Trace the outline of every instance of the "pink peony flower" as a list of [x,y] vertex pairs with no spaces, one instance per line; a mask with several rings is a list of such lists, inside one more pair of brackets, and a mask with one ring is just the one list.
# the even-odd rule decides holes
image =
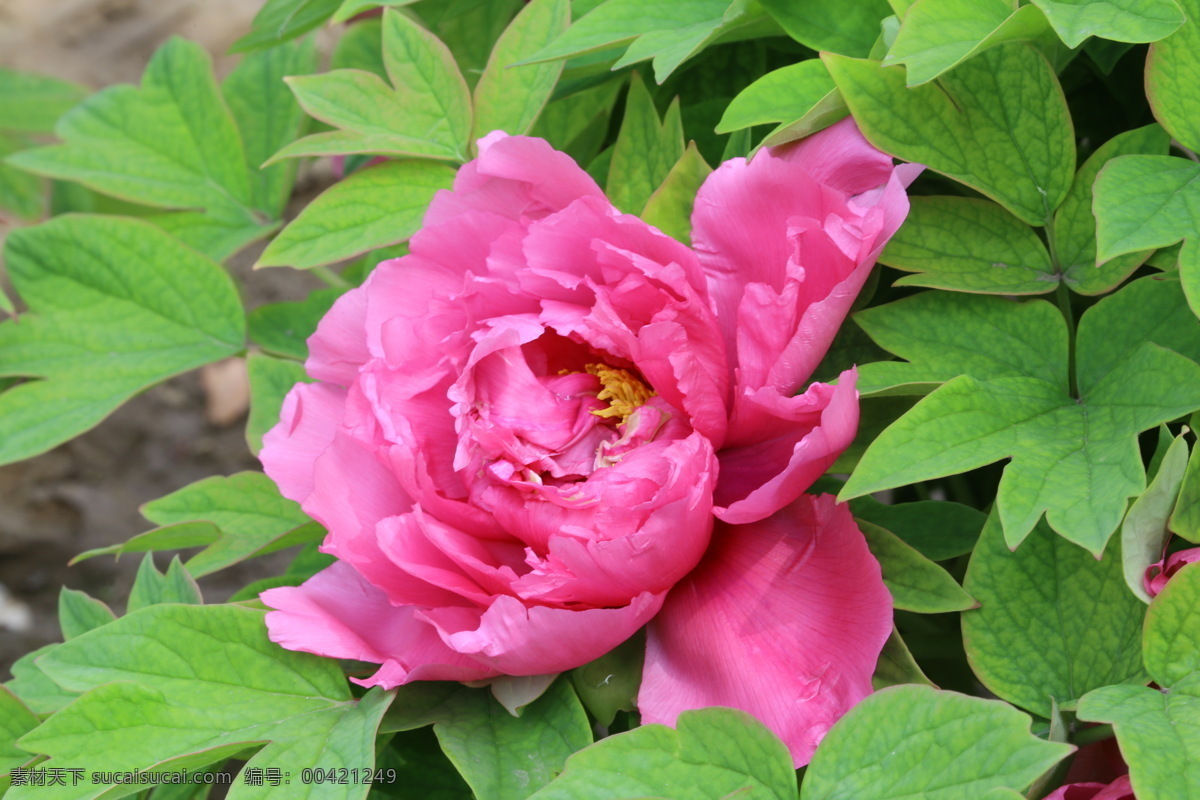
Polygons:
[[1143,585],[1146,591],[1151,597],[1155,597],[1164,589],[1168,582],[1183,566],[1200,560],[1200,548],[1190,548],[1173,553],[1148,567],[1143,575]]
[[1118,778],[1108,785],[1092,782],[1074,783],[1061,787],[1046,797],[1045,800],[1136,800],[1128,775]]
[[470,680],[560,672],[601,656],[648,623],[648,649],[639,705],[644,721],[671,724],[682,710],[712,705],[736,706],[758,716],[788,743],[798,764],[804,764],[831,723],[871,690],[870,677],[891,625],[891,599],[850,513],[830,498],[802,494],[852,440],[859,419],[853,369],[835,385],[807,384],[881,249],[908,212],[905,187],[921,168],[894,165],[847,120],[797,145],[727,162],[709,177],[696,199],[692,250],[611,205],[585,171],[541,140],[494,133],[479,141],[479,158],[460,169],[453,189],[436,196],[407,256],[379,265],[364,285],[340,298],[311,339],[307,370],[319,383],[298,385],[288,394],[280,423],[265,437],[262,458],[267,473],[330,532],[322,548],[340,560],[301,586],[264,592],[270,637],[284,647],[382,665],[363,685],[393,686],[424,679]]

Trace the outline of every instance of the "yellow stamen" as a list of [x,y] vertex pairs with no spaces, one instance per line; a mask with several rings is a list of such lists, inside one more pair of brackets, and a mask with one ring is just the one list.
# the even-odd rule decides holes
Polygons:
[[631,372],[625,369],[613,367],[603,363],[585,365],[585,371],[599,378],[603,389],[597,394],[597,399],[609,402],[609,408],[591,411],[595,415],[606,418],[619,418],[619,423],[625,423],[633,412],[657,394]]

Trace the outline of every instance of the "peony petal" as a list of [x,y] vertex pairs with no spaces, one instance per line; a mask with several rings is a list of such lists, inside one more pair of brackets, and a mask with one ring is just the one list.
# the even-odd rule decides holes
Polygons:
[[673,724],[680,712],[714,705],[737,708],[755,715],[787,743],[797,766],[807,763],[822,737],[839,717],[871,691],[871,676],[892,624],[892,603],[878,567],[846,506],[836,505],[833,496],[805,496],[765,521],[743,526],[717,525],[713,545],[699,567],[671,591],[662,610],[649,626],[644,676],[638,700],[643,722]]
[[729,524],[742,524],[764,519],[793,501],[832,465],[853,440],[857,430],[859,413],[855,370],[849,370],[841,374],[837,385],[814,384],[801,396],[783,397],[770,388],[763,388],[734,407],[749,410],[731,423],[731,435],[753,443],[726,447],[719,454],[721,478],[716,489],[714,514]]
[[554,149],[544,140],[530,137],[505,135],[497,130],[478,141],[479,157],[460,168],[452,191],[441,191],[436,194],[424,218],[424,226],[437,225],[457,215],[477,210],[504,214],[515,220],[525,217],[537,219],[562,209],[581,197],[605,198],[603,193],[592,178],[569,156]]
[[865,139],[852,118],[847,118],[794,144],[773,149],[774,153],[785,161],[802,166],[819,182],[849,194],[860,194],[880,185],[888,180],[894,168],[892,158],[874,147]]
[[1143,585],[1147,593],[1152,597],[1157,596],[1165,587],[1169,581],[1183,566],[1200,560],[1200,548],[1189,548],[1174,553],[1147,567],[1143,576]]
[[289,499],[302,503],[309,497],[314,487],[313,462],[331,445],[345,410],[347,391],[327,383],[312,384],[298,383],[285,395],[280,422],[263,436],[263,446],[259,457],[266,473],[278,486],[282,494]]
[[261,594],[262,601],[273,610],[265,616],[270,639],[286,648],[329,657],[361,660],[384,665],[375,676],[359,683],[365,686],[379,685],[387,689],[414,680],[475,680],[495,676],[496,671],[447,648],[432,627],[416,618],[411,608],[392,606],[384,593],[367,582],[345,563],[336,562],[298,587],[286,587],[269,590]]
[[419,616],[439,627],[443,639],[449,647],[505,674],[518,676],[543,674],[571,669],[600,657],[627,639],[654,616],[661,606],[664,595],[647,592],[636,596],[625,607],[576,610],[524,605],[519,599],[502,595],[480,616],[462,609],[442,608],[420,612]]
[[307,341],[309,356],[305,364],[306,370],[311,377],[348,388],[356,377],[359,368],[369,360],[370,356],[364,336],[364,324],[367,296],[364,288],[358,288],[341,295],[318,324],[317,329]]
[[1045,800],[1136,800],[1129,776],[1125,775],[1118,778],[1108,785],[1092,782],[1074,783],[1061,787],[1045,797]]

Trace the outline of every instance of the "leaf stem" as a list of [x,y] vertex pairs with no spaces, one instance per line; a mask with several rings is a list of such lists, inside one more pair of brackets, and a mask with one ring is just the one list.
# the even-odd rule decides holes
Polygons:
[[310,269],[309,272],[333,288],[351,288],[352,284],[340,275],[326,266],[318,266]]
[[1069,390],[1071,397],[1075,398],[1079,397],[1076,374],[1076,327],[1071,302],[1070,292],[1064,281],[1059,282],[1056,292],[1056,300],[1065,320],[1068,336],[1068,360]]

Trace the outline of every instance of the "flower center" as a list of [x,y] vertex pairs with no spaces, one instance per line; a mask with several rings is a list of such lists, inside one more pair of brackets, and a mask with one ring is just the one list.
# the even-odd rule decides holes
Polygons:
[[618,422],[623,424],[633,412],[657,394],[633,373],[625,369],[613,367],[603,363],[585,364],[586,372],[595,376],[600,380],[602,388],[596,399],[609,402],[609,408],[594,410],[590,413],[607,419],[618,418]]

